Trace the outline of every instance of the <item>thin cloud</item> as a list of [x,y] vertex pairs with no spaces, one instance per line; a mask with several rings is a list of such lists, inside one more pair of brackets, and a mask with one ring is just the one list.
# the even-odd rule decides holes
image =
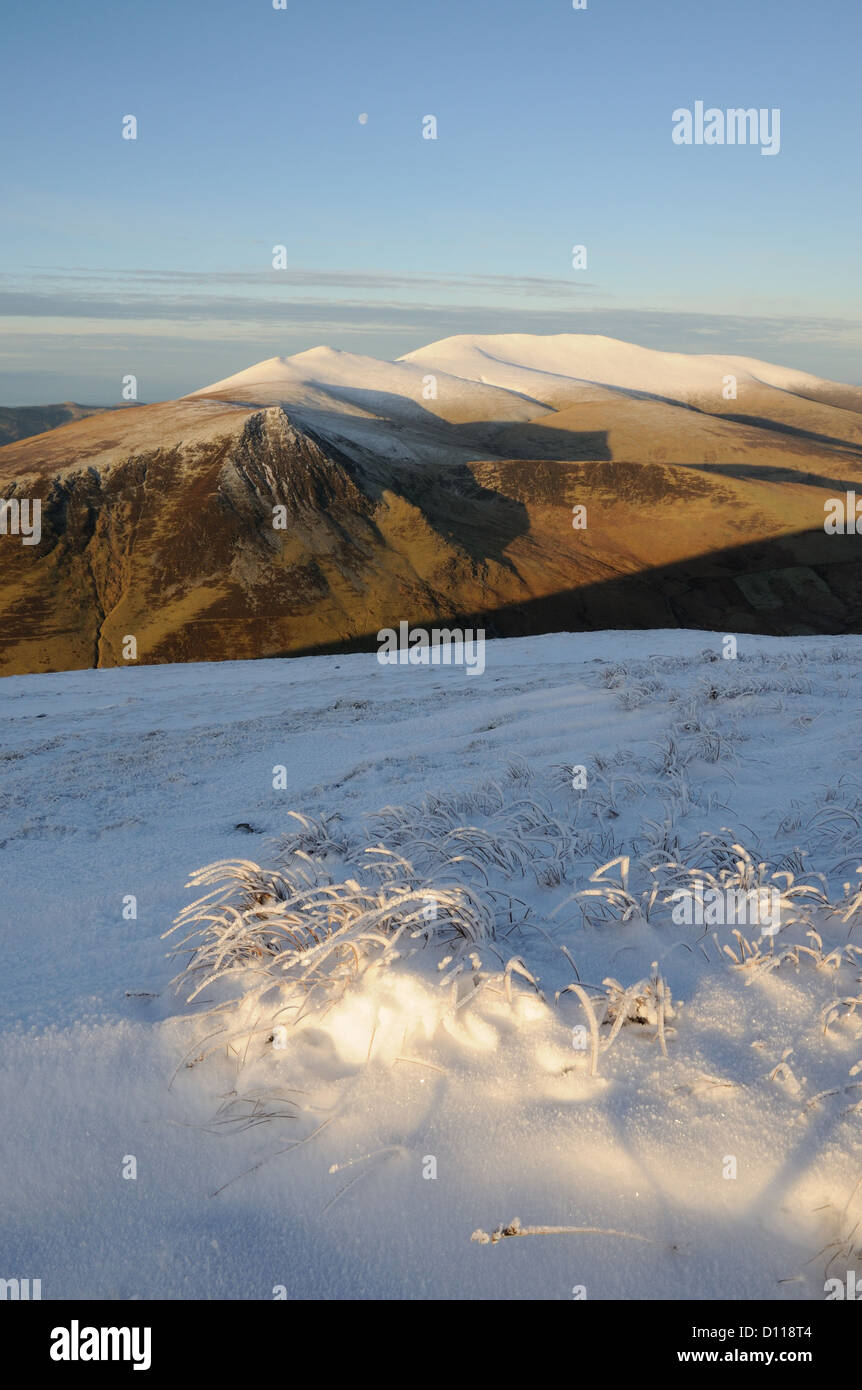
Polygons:
[[132,332],[142,321],[239,326],[271,331],[277,326],[326,333],[414,332],[419,342],[460,332],[594,332],[641,341],[659,336],[667,349],[679,348],[682,342],[700,341],[702,350],[735,351],[745,344],[826,341],[853,343],[860,339],[862,320],[807,316],[754,316],[703,314],[693,311],[650,309],[623,309],[592,306],[522,307],[481,304],[439,304],[398,301],[340,300],[307,297],[262,299],[246,296],[187,295],[113,297],[98,295],[51,294],[29,291],[0,291],[0,315],[7,317],[61,320],[81,319],[119,323]]
[[126,293],[133,285],[150,286],[185,284],[210,290],[229,286],[271,288],[281,286],[293,286],[344,289],[362,289],[383,292],[405,290],[428,291],[474,290],[515,294],[576,295],[597,287],[590,281],[536,276],[492,275],[473,273],[446,276],[405,274],[359,271],[330,271],[289,267],[279,271],[266,266],[258,270],[234,271],[167,270],[131,269],[119,272],[82,267],[30,267],[31,277],[57,285],[68,284],[71,288],[80,283],[95,282],[108,287],[117,286]]

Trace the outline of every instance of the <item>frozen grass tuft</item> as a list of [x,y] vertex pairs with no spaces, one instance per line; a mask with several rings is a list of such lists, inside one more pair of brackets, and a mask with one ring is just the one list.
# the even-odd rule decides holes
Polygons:
[[[191,877],[190,886],[217,885],[183,910],[165,936],[185,932],[173,954],[187,957],[175,983],[191,1003],[213,988],[225,996],[207,1009],[207,1017],[229,1016],[241,1002],[242,1016],[233,1035],[223,1037],[202,1055],[207,1056],[239,1038],[269,1034],[276,1025],[295,1024],[312,1010],[330,1006],[374,965],[388,964],[431,945],[446,949],[455,958],[472,946],[494,942],[496,904],[462,883],[443,885],[424,880],[398,855],[390,862],[382,846],[370,851],[382,856],[364,883],[354,876],[332,883],[320,863],[296,850],[292,867],[268,871],[250,861],[225,861],[206,866]],[[260,1019],[253,1028],[247,1027],[250,1014]]]

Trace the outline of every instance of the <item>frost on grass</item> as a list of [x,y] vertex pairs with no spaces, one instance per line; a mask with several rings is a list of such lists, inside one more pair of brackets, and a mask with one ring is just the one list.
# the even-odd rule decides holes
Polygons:
[[[860,950],[850,938],[862,913],[862,889],[845,884],[843,895],[832,898],[826,876],[811,870],[800,879],[787,864],[802,868],[807,854],[799,849],[772,861],[726,826],[684,837],[681,824],[695,802],[689,797],[659,822],[645,812],[680,766],[678,750],[670,739],[658,758],[626,775],[598,768],[589,794],[566,798],[552,768],[535,778],[522,764],[513,764],[505,778],[454,794],[432,794],[416,805],[388,806],[366,819],[371,841],[352,849],[335,816],[289,813],[296,826],[282,841],[277,862],[267,869],[249,860],[222,861],[196,871],[190,885],[209,889],[181,912],[169,934],[182,934],[175,950],[186,961],[177,982],[191,1004],[208,994],[207,1017],[218,1026],[213,1039],[195,1061],[241,1040],[247,1050],[252,1037],[272,1043],[274,1030],[322,1017],[350,990],[357,990],[371,971],[431,972],[447,993],[439,1015],[471,1005],[477,991],[489,984],[511,1003],[513,986],[530,989],[567,1024],[576,1000],[589,1035],[583,1051],[590,1075],[626,1025],[640,1025],[667,1058],[669,1041],[679,1042],[678,1014],[666,965],[680,949],[714,967],[740,971],[748,982],[787,966],[825,972],[843,984],[821,1010],[824,1030],[857,1014]],[[709,926],[707,894],[739,894],[743,904],[768,888],[780,913],[780,932],[758,935],[758,927]],[[653,953],[648,974],[624,980],[609,974],[585,981],[577,962],[642,956]],[[858,816],[852,804],[810,817],[821,843],[830,833],[842,853]],[[635,832],[621,845],[610,825],[623,801],[640,803],[640,815],[627,817]],[[673,913],[682,889],[688,894],[700,925],[679,927]],[[589,863],[595,843],[629,850],[599,865]]]
[[[247,1044],[251,1036],[270,1036],[274,1027],[297,1024],[306,1016],[322,1014],[369,973],[410,959],[431,943],[445,950],[456,967],[446,978],[457,975],[468,948],[483,944],[493,949],[495,918],[493,903],[464,883],[439,884],[424,880],[403,857],[378,846],[368,847],[361,875],[332,879],[324,861],[296,848],[288,852],[289,862],[267,871],[249,860],[221,861],[194,873],[189,886],[215,886],[181,912],[169,933],[185,932],[175,951],[187,959],[178,981],[192,1004],[206,991],[216,990],[225,996],[206,1010],[208,1018],[219,1021],[218,1039],[197,1060],[241,1039]],[[244,1022],[253,1013],[260,1021],[250,1030]]]
[[[671,987],[660,961],[680,950],[755,978],[790,965],[826,971],[845,984],[824,1007],[824,1028],[857,1014],[860,950],[851,939],[862,913],[862,884],[847,882],[834,894],[824,873],[806,867],[809,852],[800,845],[771,856],[726,825],[698,831],[691,825],[700,810],[716,819],[712,797],[705,804],[685,773],[698,759],[709,763],[734,744],[733,730],[705,730],[689,710],[677,738],[669,734],[647,758],[596,759],[585,792],[568,790],[558,767],[534,772],[522,759],[511,762],[501,778],[451,793],[429,793],[417,804],[387,806],[366,818],[364,841],[347,835],[338,812],[312,815],[293,810],[274,865],[266,868],[250,860],[221,861],[196,871],[189,885],[210,890],[183,910],[168,934],[182,933],[175,950],[186,959],[178,982],[190,1003],[217,992],[206,1012],[221,1024],[214,1052],[237,1036],[249,1040],[248,1017],[256,1015],[255,1035],[268,1040],[275,1026],[292,1026],[329,1009],[373,969],[416,969],[429,952],[459,1008],[490,978],[510,999],[513,975],[560,1010],[577,998],[590,1032],[589,1071],[627,1023],[646,1025],[666,1057],[668,1037],[677,1037]],[[862,856],[862,796],[848,783],[830,791],[808,816],[795,809],[779,818],[778,836],[808,830],[812,841],[840,871]],[[780,933],[710,922],[708,895],[749,900],[768,889],[780,918]],[[653,951],[649,975],[622,981],[609,974],[585,984],[576,959],[613,956],[621,947],[637,955]],[[692,902],[698,926],[680,927],[673,911],[683,891]],[[598,849],[615,855],[599,865],[591,858]],[[627,933],[600,942],[610,927]],[[603,676],[616,689],[614,668]],[[758,684],[749,677],[739,695]]]
[[[678,1124],[715,1122],[720,1153],[735,1141],[724,1138],[716,1103],[769,1113],[775,1151],[794,1147],[787,1137],[812,1124],[811,1154],[859,1151],[862,1018],[862,790],[850,775],[808,787],[775,806],[771,827],[754,832],[735,789],[757,761],[768,781],[774,752],[757,745],[751,710],[801,728],[813,681],[755,660],[737,666],[690,661],[700,683],[693,695],[664,680],[683,663],[606,668],[595,680],[638,717],[656,701],[672,716],[650,741],[594,756],[582,791],[573,787],[570,766],[509,759],[494,778],[430,792],[346,824],[332,806],[291,812],[273,863],[220,862],[197,871],[190,884],[206,891],[182,912],[171,930],[184,963],[177,983],[202,1020],[188,1064],[224,1052],[237,1072],[264,1059],[287,1090],[295,1059],[284,1039],[321,1029],[362,1069],[409,1062],[431,1078],[448,1070],[438,1043],[443,1032],[463,1050],[485,1050],[489,1092],[502,1075],[513,1107],[527,1107],[537,1093],[576,1097],[586,1112],[613,1117],[646,1107]],[[509,1236],[558,1234],[654,1239],[587,1219],[546,1225],[505,1225],[473,1239],[494,1244]],[[792,1178],[795,1209],[832,1213],[835,1249],[844,1249],[853,1221],[838,1201],[815,1202],[807,1169]],[[748,904],[767,892],[781,924],[771,933],[756,922],[711,918],[717,898]],[[266,1123],[277,1103],[234,1092],[217,1119],[228,1130]],[[506,1072],[510,1039],[532,1037],[533,1073]],[[348,1049],[344,1033],[360,1019],[366,1033]],[[676,1158],[682,1183],[691,1181],[691,1157]],[[683,894],[694,912],[687,922],[674,913]],[[400,1140],[378,1152],[407,1153]],[[302,1100],[291,1100],[290,1115],[302,1114]]]

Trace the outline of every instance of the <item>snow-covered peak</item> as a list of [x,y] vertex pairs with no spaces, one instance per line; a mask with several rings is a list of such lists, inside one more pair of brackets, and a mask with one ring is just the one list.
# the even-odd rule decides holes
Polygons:
[[193,393],[194,397],[207,396],[228,400],[299,407],[387,418],[406,417],[417,421],[424,414],[450,421],[475,420],[528,420],[544,413],[546,408],[540,400],[480,382],[469,376],[460,377],[440,368],[431,369],[418,362],[402,360],[392,362],[321,345],[290,357],[273,357]]
[[457,335],[406,354],[401,360],[426,367],[436,367],[461,377],[540,395],[545,391],[557,396],[564,382],[587,383],[683,400],[720,392],[722,379],[730,373],[740,381],[757,381],[784,390],[801,391],[826,385],[819,378],[791,369],[745,357],[711,354],[688,354],[660,351],[612,338],[590,334],[527,335],[523,334]]
[[562,406],[597,398],[596,391],[610,390],[628,395],[656,396],[675,401],[720,401],[726,378],[735,377],[736,386],[767,387],[816,399],[828,399],[842,388],[798,370],[742,356],[660,351],[598,334],[549,334],[452,335],[390,361],[320,345],[291,356],[275,356],[193,393],[222,399],[332,410],[342,413],[417,419],[417,410],[448,420],[527,420]]

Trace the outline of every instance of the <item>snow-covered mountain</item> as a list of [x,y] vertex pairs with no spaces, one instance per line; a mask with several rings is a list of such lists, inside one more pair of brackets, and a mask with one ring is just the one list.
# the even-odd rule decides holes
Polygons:
[[[695,404],[708,413],[732,414],[743,396],[749,413],[755,399],[773,407],[766,418],[783,419],[781,395],[798,397],[812,413],[817,403],[851,412],[847,419],[835,418],[841,437],[862,440],[862,424],[852,416],[862,411],[862,388],[842,386],[801,371],[742,356],[664,352],[594,334],[528,335],[457,335],[408,353],[393,363],[321,346],[291,357],[271,358],[194,393],[261,403],[357,410],[387,418],[399,401],[416,403],[444,419],[504,420],[541,418],[543,411],[591,401],[649,397],[684,404]],[[428,380],[433,377],[435,397],[429,396]]]
[[[833,393],[834,385],[809,374],[749,358],[714,354],[685,354],[655,350],[596,334],[568,334],[550,335],[505,334],[499,335],[460,335],[444,339],[404,355],[400,360],[427,369],[439,368],[455,376],[510,389],[530,388],[537,399],[553,396],[568,381],[582,386],[603,385],[639,394],[646,393],[683,401],[720,395],[721,382],[731,373],[743,387],[755,383],[815,398]],[[862,405],[862,388],[854,396]]]
[[510,390],[439,370],[434,375],[434,387],[429,384],[431,368],[406,360],[391,362],[321,346],[290,357],[274,357],[200,390],[187,399],[209,396],[217,398],[375,416],[383,418],[418,418],[411,404],[443,420],[528,420],[543,415],[543,402]]
[[855,537],[824,534],[825,503],[862,485],[862,391],[747,358],[663,353],[592,335],[452,337],[389,362],[323,347],[260,363],[177,401],[96,415],[0,448],[0,497],[40,500],[43,530],[38,546],[0,536],[4,566],[0,598],[0,673],[121,663],[126,636],[134,636],[142,662],[238,658],[373,645],[377,631],[402,621],[472,623],[500,635],[627,624],[727,626],[731,631],[862,631],[862,589]]

